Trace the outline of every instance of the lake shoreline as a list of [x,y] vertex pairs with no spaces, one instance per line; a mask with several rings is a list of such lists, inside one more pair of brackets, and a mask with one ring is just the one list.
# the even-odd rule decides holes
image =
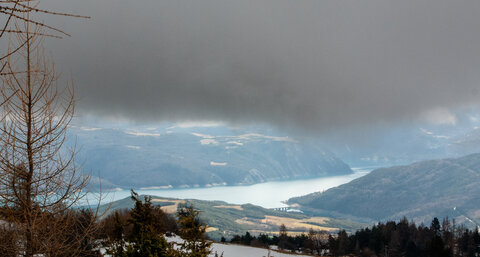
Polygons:
[[[248,185],[225,185],[206,187],[178,188],[146,189],[134,189],[139,195],[149,195],[169,198],[184,199],[213,200],[226,202],[232,204],[252,204],[261,206],[265,208],[270,208],[289,207],[283,202],[290,198],[324,190],[344,184],[369,173],[371,168],[351,168],[355,172],[345,175],[331,176],[312,178],[305,178],[292,180],[272,181]],[[105,195],[102,202],[107,203],[122,199],[130,196],[130,189],[119,189],[112,191],[104,191]],[[90,193],[94,195],[98,195],[98,193]]]
[[[168,185],[157,186],[139,187],[116,187],[108,189],[104,189],[103,192],[129,191],[133,189],[135,191],[146,190],[173,190],[196,189],[204,189],[220,187],[241,187],[250,186],[267,183],[274,182],[291,182],[308,180],[346,176],[355,174],[359,172],[371,171],[380,167],[362,167],[360,168],[351,168],[353,172],[349,173],[333,175],[302,177],[296,178],[274,179],[260,182],[256,183],[237,183],[233,184],[221,183],[215,183],[204,185],[182,185],[178,186]],[[99,191],[91,191],[96,193]]]

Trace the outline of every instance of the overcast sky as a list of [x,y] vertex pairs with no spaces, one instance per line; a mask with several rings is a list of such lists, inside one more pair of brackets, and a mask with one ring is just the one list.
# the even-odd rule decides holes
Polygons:
[[47,7],[92,16],[91,20],[79,20],[62,17],[53,21],[74,36],[63,40],[47,41],[48,50],[52,50],[59,71],[65,75],[72,71],[79,99],[79,115],[91,114],[103,117],[120,117],[138,121],[156,121],[209,120],[239,123],[263,123],[307,131],[327,131],[359,125],[415,120],[419,118],[451,121],[451,108],[480,102],[479,88],[480,76],[480,1],[422,0],[387,1],[383,0],[345,1],[341,0],[148,0],[45,0],[41,3]]

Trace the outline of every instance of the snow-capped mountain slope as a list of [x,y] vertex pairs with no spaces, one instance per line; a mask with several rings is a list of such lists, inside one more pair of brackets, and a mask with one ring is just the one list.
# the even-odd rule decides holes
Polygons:
[[184,127],[168,126],[160,128],[148,128],[124,129],[79,127],[71,126],[70,131],[78,146],[78,160],[86,171],[92,171],[94,175],[98,172],[103,180],[104,186],[112,186],[125,188],[156,187],[185,187],[250,184],[274,180],[281,180],[347,174],[352,172],[348,165],[323,148],[312,142],[301,142],[289,137],[268,134],[261,130],[248,130],[232,129],[223,126],[207,127]]

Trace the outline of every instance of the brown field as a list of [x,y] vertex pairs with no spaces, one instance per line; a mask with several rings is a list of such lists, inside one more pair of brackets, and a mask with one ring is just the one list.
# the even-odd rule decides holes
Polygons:
[[207,227],[206,232],[211,232],[219,230],[218,228],[214,227]]
[[215,208],[219,208],[234,209],[242,211],[244,209],[239,205],[217,205],[219,206],[214,206]]
[[[268,231],[252,230],[252,233],[259,234],[263,234],[274,235],[278,236],[279,235],[279,231]],[[303,234],[308,234],[308,232],[301,231],[287,231],[287,234],[290,236],[299,236]]]
[[280,226],[283,224],[290,230],[302,230],[306,231],[310,229],[318,230],[333,231],[338,230],[338,228],[324,227],[324,226],[309,224],[307,223],[315,223],[324,224],[328,220],[327,218],[315,217],[307,219],[298,219],[282,217],[272,216],[265,216],[265,218],[261,220],[262,223],[269,224],[276,226]]
[[278,228],[267,224],[263,224],[262,225],[261,220],[248,218],[244,217],[246,218],[238,219],[235,222],[239,224],[251,226],[257,228],[257,229],[261,228],[265,229],[261,231],[268,231],[277,229]]
[[152,202],[161,202],[170,203],[174,203],[173,205],[165,206],[161,207],[161,209],[167,213],[176,213],[179,204],[184,204],[187,202],[184,200],[177,200],[159,199],[152,199]]
[[[339,229],[337,228],[322,226],[328,219],[323,217],[314,217],[306,219],[298,219],[282,217],[272,216],[267,216],[263,219],[257,219],[247,218],[237,219],[235,222],[239,224],[251,226],[256,228],[255,230],[251,230],[251,232],[261,233],[278,234],[278,229],[283,223],[287,228],[287,229],[294,232],[288,232],[294,234],[301,234],[306,232],[311,229],[317,230],[331,231],[335,231]],[[316,223],[314,224],[307,224],[309,223]]]
[[254,226],[258,225],[258,222],[253,221],[248,218],[244,217],[246,218],[243,218],[235,220],[236,223],[244,225],[249,225]]

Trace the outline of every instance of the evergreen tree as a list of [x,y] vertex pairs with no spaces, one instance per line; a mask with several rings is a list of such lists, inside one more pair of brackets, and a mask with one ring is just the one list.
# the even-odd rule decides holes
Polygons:
[[107,235],[106,241],[107,249],[107,253],[113,257],[122,257],[126,255],[125,249],[124,230],[124,225],[120,218],[120,216],[119,211],[115,211],[113,219],[113,231],[112,235]]
[[329,235],[328,241],[329,251],[332,256],[338,256],[338,240],[331,235]]
[[178,218],[178,222],[180,235],[184,241],[181,247],[181,256],[190,257],[207,257],[211,252],[210,248],[212,243],[208,241],[205,236],[207,225],[201,222],[199,218],[199,211],[194,209],[193,205],[188,206],[184,206],[180,207],[177,213]]
[[350,249],[350,241],[348,235],[345,230],[341,230],[338,234],[338,247],[337,251],[339,255],[344,255],[348,253]]
[[432,221],[430,227],[430,229],[434,234],[439,236],[440,234],[440,223],[437,217],[435,217]]
[[135,202],[135,206],[130,213],[131,217],[128,222],[133,225],[132,232],[127,241],[125,256],[130,257],[158,257],[175,256],[175,251],[170,246],[161,233],[162,229],[159,223],[157,215],[155,215],[157,212],[151,202],[151,197],[145,196],[143,202],[139,197],[137,193],[132,190],[132,198]]
[[287,248],[288,240],[287,230],[285,225],[283,224],[281,224],[279,231],[279,235],[278,248],[281,249],[285,249]]
[[427,246],[427,256],[432,257],[447,257],[452,256],[452,253],[450,249],[446,248],[444,243],[441,237],[436,235],[435,235]]

